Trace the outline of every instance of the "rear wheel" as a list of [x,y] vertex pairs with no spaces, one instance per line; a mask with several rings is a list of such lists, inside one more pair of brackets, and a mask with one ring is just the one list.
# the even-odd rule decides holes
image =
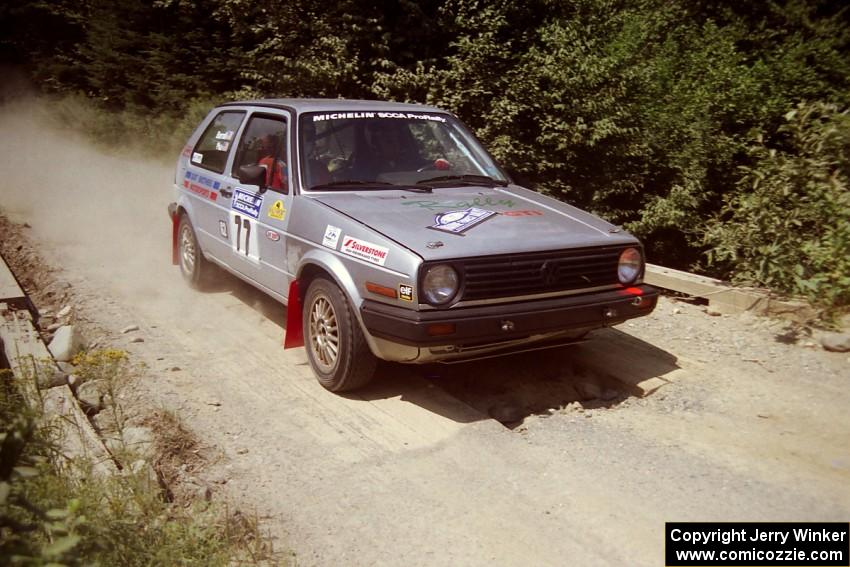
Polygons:
[[188,216],[184,214],[181,218],[178,230],[178,253],[180,270],[183,277],[192,288],[201,288],[208,280],[213,267],[205,258],[199,246],[192,226]]
[[374,376],[377,360],[369,348],[362,331],[346,297],[336,284],[321,277],[312,281],[306,293],[303,315],[303,331],[306,342],[306,349],[311,366],[319,382],[327,389],[334,392],[350,391],[366,385]]

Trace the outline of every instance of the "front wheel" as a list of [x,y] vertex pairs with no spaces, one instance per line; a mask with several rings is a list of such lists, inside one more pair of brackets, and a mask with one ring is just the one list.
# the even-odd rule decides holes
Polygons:
[[358,323],[345,296],[336,284],[324,278],[316,278],[308,288],[304,302],[303,321],[303,331],[306,342],[306,349],[311,366],[320,384],[327,389],[334,392],[350,391],[366,385],[373,377],[377,363],[377,359],[370,350]]

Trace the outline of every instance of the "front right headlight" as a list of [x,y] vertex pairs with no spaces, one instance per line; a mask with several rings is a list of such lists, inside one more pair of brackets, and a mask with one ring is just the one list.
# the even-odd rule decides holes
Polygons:
[[634,283],[641,273],[643,264],[642,256],[640,250],[636,248],[627,248],[620,254],[618,266],[618,277],[620,282],[625,285]]
[[435,305],[444,305],[453,299],[459,289],[460,279],[455,269],[448,265],[443,264],[439,264],[428,267],[422,279],[422,284],[421,293],[428,303]]

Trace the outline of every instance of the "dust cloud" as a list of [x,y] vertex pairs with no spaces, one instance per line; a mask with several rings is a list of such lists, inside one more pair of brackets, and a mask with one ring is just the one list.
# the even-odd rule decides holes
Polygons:
[[43,243],[42,252],[49,262],[60,266],[76,268],[76,272],[95,279],[121,294],[139,299],[154,299],[173,292],[167,288],[182,287],[177,269],[170,264],[171,226],[166,206],[172,199],[174,164],[134,156],[130,139],[126,147],[107,152],[95,148],[82,133],[61,129],[50,120],[45,99],[32,96],[18,96],[0,106],[0,173],[0,209],[13,221],[30,223],[35,239]]

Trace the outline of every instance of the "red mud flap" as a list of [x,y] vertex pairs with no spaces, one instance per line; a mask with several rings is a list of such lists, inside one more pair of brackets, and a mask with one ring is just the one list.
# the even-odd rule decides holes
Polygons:
[[177,213],[177,208],[176,203],[171,203],[168,207],[169,215],[172,221],[172,265],[178,265],[178,243],[179,217]]
[[298,280],[294,279],[290,285],[287,306],[287,316],[285,337],[283,345],[284,349],[293,348],[304,346],[302,311],[299,291]]

